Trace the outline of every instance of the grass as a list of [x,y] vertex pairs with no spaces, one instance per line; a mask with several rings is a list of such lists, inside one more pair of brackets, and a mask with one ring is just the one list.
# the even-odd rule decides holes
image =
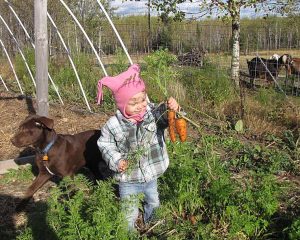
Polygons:
[[10,170],[5,175],[5,177],[0,179],[0,183],[3,184],[10,184],[17,181],[27,182],[30,183],[34,176],[32,172],[32,167],[30,166],[23,166],[25,167],[20,167],[17,171],[16,169]]
[[[295,213],[299,212],[299,192],[295,191],[297,187],[288,184],[292,178],[298,179],[300,167],[299,158],[299,117],[298,113],[299,99],[292,96],[288,102],[285,96],[272,89],[260,89],[256,91],[245,90],[245,105],[244,132],[234,131],[234,125],[240,117],[240,100],[225,70],[219,69],[217,63],[206,62],[204,68],[180,67],[170,64],[168,52],[163,51],[143,61],[142,71],[149,87],[148,92],[150,97],[156,101],[164,100],[165,95],[157,85],[165,86],[166,92],[177,97],[187,113],[192,118],[202,127],[196,131],[190,126],[190,135],[186,143],[167,144],[170,157],[170,165],[167,171],[159,180],[159,186],[162,206],[158,211],[156,221],[150,224],[143,236],[129,235],[124,229],[124,219],[121,213],[119,203],[113,191],[114,182],[102,182],[93,186],[80,175],[74,179],[65,179],[60,186],[52,190],[50,200],[38,206],[43,209],[39,219],[46,219],[38,229],[35,221],[29,221],[11,232],[19,239],[31,239],[35,236],[43,236],[50,232],[51,239],[96,239],[99,235],[117,239],[297,239],[299,235],[299,217]],[[1,179],[1,183],[6,184],[32,180],[31,168],[18,171],[11,171]],[[82,64],[83,71],[81,76],[91,77],[91,83],[84,82],[92,92],[96,75],[93,68],[88,68],[89,61],[83,57]],[[56,72],[63,87],[63,79],[71,84],[73,79],[67,67]],[[125,66],[121,55],[118,64],[111,67],[111,73],[115,73]],[[112,110],[113,103],[110,95],[104,107]],[[166,61],[157,66],[157,55]],[[68,88],[70,96],[75,88]],[[90,92],[89,99],[93,99],[94,95]],[[37,207],[34,211],[40,211]]]

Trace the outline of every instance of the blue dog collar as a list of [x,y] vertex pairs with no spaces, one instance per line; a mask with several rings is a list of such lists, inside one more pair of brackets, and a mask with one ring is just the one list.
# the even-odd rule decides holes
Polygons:
[[55,136],[51,142],[47,144],[47,146],[43,149],[42,153],[46,155],[51,148],[54,144],[57,138],[57,135],[55,135]]

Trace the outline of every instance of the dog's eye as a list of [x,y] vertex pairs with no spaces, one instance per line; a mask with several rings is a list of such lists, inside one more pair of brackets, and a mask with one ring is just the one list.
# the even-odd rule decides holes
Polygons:
[[38,128],[42,127],[42,124],[38,122],[35,122],[35,126],[40,127]]

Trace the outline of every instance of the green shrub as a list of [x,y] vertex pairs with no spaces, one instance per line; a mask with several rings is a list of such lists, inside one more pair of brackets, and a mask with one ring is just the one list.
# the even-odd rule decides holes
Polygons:
[[117,75],[126,70],[127,70],[128,66],[128,60],[126,55],[123,50],[124,49],[118,48],[116,50],[116,59],[114,64],[113,62],[110,66],[110,70],[111,74],[110,75],[112,76]]
[[213,65],[206,64],[203,68],[199,69],[188,67],[182,68],[180,80],[184,81],[184,85],[187,86],[187,90],[189,93],[189,97],[191,100],[192,106],[196,106],[195,101],[203,100],[218,105],[235,97],[234,85],[224,70],[219,69]]
[[[52,77],[54,81],[58,88],[63,100],[67,102],[71,102],[76,105],[85,105],[84,97],[79,84],[73,68],[69,62],[60,66],[55,67],[54,62],[49,68]],[[95,100],[97,89],[97,82],[103,75],[103,74],[98,67],[97,69],[89,55],[79,54],[73,57],[74,65],[75,65],[85,94],[89,102],[95,102]],[[52,84],[49,89],[51,99],[57,99],[57,97]],[[59,69],[56,68],[59,67]]]
[[19,236],[18,235],[16,239],[19,240],[32,240],[33,238],[33,232],[31,228],[25,228],[25,229]]
[[239,159],[233,159],[232,163],[233,163],[236,168],[241,169],[246,169],[256,171],[262,171],[268,173],[276,174],[281,171],[294,171],[296,167],[290,155],[286,152],[281,150],[275,149],[269,149],[263,148],[258,145],[253,146],[249,145],[245,145],[242,150],[238,153],[237,158]]
[[[275,153],[264,148],[247,146],[231,138],[225,139],[215,136],[202,137],[201,142],[195,143],[188,142],[169,145],[170,165],[167,171],[159,180],[159,186],[161,206],[156,213],[156,217],[149,226],[155,226],[144,239],[196,239],[259,239],[268,233],[275,220],[274,215],[278,213],[280,196],[285,196],[285,188],[280,188],[271,170],[265,166],[279,160],[285,155],[279,155],[274,159]],[[126,222],[121,210],[120,203],[114,193],[114,180],[102,181],[93,187],[86,179],[79,175],[73,179],[65,178],[58,187],[52,189],[46,210],[47,224],[59,239],[98,239],[100,235],[102,239],[138,239],[142,237],[129,234],[126,229]],[[261,158],[266,158],[268,162],[263,164],[249,163],[249,169],[245,168],[236,172],[231,172],[231,165],[222,159],[220,148],[230,151],[233,145],[239,145],[233,150],[237,152],[243,149],[248,149],[242,154],[247,156],[250,161]],[[35,232],[29,224],[19,234],[18,239],[29,239]],[[299,223],[295,221],[288,229],[290,236],[297,236]]]
[[169,87],[175,84],[178,75],[177,72],[171,65],[173,63],[177,60],[176,56],[172,54],[167,50],[159,50],[144,58],[146,64],[146,68],[142,72],[142,77],[147,81],[148,93],[155,102],[158,102],[164,100],[172,95],[171,91]]
[[51,197],[49,200],[49,209],[47,219],[53,230],[59,239],[121,239],[119,240],[132,238],[127,231],[127,224],[121,211],[120,210],[120,205],[114,194],[112,181],[103,182],[105,181],[98,182],[97,186],[93,187],[91,185],[86,179],[79,175],[73,180],[66,178],[60,184],[60,188],[55,188],[51,193]]
[[241,187],[233,201],[234,205],[230,204],[226,209],[224,216],[230,222],[229,231],[229,236],[235,236],[242,231],[247,237],[258,237],[266,231],[271,222],[271,218],[278,209],[279,207],[279,191],[275,179],[272,175],[262,174],[251,172],[248,176],[243,176],[244,179],[241,183]]
[[260,88],[255,96],[255,99],[261,104],[265,106],[271,106],[272,108],[282,104],[283,103],[285,99],[285,95],[282,93],[277,92],[272,88],[267,89],[265,88]]
[[300,239],[300,218],[299,218],[295,220],[292,224],[289,230],[289,239],[293,240],[294,239]]
[[0,183],[8,184],[16,181],[17,180],[29,183],[32,179],[34,177],[33,173],[32,166],[23,166],[18,169],[11,169],[6,173],[4,174],[4,178],[2,178],[0,179]]
[[[176,234],[173,235],[175,239],[222,239],[242,239],[255,238],[260,236],[266,232],[268,227],[272,221],[272,217],[279,207],[279,189],[275,178],[269,174],[251,171],[246,175],[241,178],[235,178],[228,168],[226,164],[215,151],[215,146],[222,141],[215,139],[207,138],[203,138],[201,146],[190,145],[191,143],[178,144],[170,146],[170,154],[171,160],[170,167],[160,180],[161,197],[163,206],[160,211],[161,217],[165,216],[165,224],[157,229],[157,234],[176,225]],[[195,217],[197,224],[193,225],[191,221],[191,216]]]
[[[16,56],[15,61],[15,70],[18,77],[21,83],[21,86],[25,87],[24,88],[24,92],[29,95],[31,95],[35,93],[35,89],[32,78],[31,77],[23,59],[20,53],[19,52]],[[23,53],[29,68],[32,74],[33,78],[35,78],[35,54],[34,49],[27,47],[29,48],[26,48],[22,51]]]

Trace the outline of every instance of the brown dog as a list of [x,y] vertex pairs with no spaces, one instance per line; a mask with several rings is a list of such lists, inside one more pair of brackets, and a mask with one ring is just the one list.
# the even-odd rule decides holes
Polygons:
[[53,120],[46,117],[35,115],[30,115],[21,123],[17,132],[11,139],[12,143],[17,147],[23,147],[31,145],[36,149],[35,163],[37,164],[39,171],[38,175],[29,188],[28,188],[24,197],[17,207],[17,211],[22,210],[37,190],[41,188],[53,175],[61,177],[74,175],[78,170],[84,166],[89,168],[96,178],[103,179],[104,175],[99,172],[99,164],[103,167],[103,162],[100,151],[97,146],[97,141],[101,133],[100,130],[91,130],[72,135],[57,134],[53,128],[54,124]]

